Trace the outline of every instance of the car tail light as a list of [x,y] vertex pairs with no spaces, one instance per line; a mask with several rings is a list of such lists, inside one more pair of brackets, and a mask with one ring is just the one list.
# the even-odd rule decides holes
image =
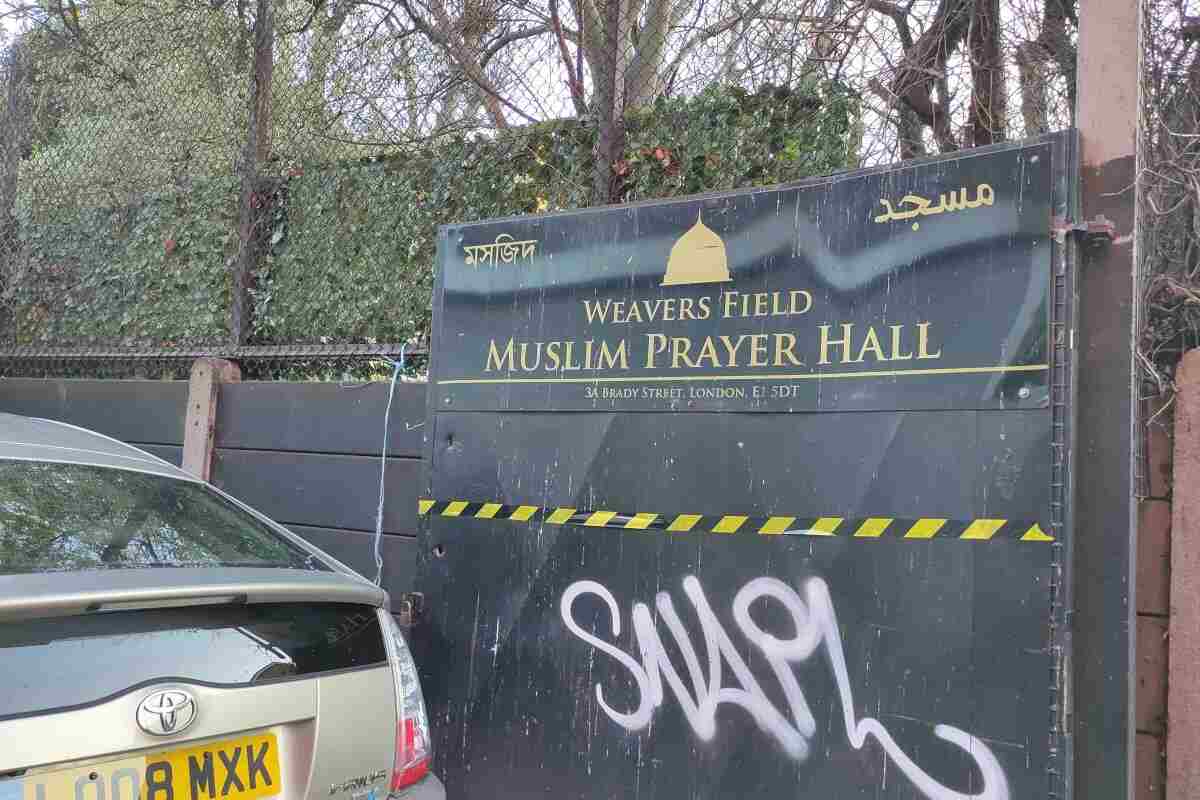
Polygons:
[[381,619],[387,632],[388,646],[397,696],[398,721],[394,763],[390,785],[391,792],[397,792],[419,781],[429,773],[432,757],[432,749],[428,721],[416,667],[401,630],[387,610],[380,610]]

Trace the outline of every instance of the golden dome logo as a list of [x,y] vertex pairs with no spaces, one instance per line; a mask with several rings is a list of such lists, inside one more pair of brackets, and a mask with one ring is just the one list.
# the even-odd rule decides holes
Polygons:
[[667,270],[661,285],[666,286],[731,282],[725,246],[721,237],[704,224],[698,211],[697,223],[678,239],[672,247],[667,264]]

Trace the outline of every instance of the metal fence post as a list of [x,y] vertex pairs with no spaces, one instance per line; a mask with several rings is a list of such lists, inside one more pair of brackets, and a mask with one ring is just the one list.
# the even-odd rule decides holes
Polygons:
[[1134,796],[1135,598],[1137,519],[1136,487],[1137,377],[1135,366],[1138,284],[1135,249],[1136,211],[1136,148],[1140,99],[1140,38],[1142,19],[1139,0],[1082,0],[1079,11],[1077,124],[1081,143],[1080,223],[1103,216],[1116,226],[1115,242],[1105,247],[1081,247],[1078,262],[1078,318],[1075,340],[1078,369],[1078,409],[1076,448],[1074,551],[1071,562],[1073,597],[1073,796],[1093,800]]

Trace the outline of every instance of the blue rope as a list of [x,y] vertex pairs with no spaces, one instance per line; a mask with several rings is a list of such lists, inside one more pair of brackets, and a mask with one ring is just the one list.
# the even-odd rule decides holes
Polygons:
[[385,500],[385,485],[387,462],[387,453],[390,413],[396,383],[405,365],[405,352],[406,346],[402,345],[398,360],[393,361],[393,371],[390,384],[384,420],[383,439],[381,450],[381,467],[379,487],[379,497],[373,546],[376,571],[374,582],[377,586],[381,585],[384,562],[381,552],[382,529]]

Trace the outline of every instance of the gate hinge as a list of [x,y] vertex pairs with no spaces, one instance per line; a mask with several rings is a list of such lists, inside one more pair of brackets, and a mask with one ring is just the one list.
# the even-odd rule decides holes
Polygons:
[[1059,217],[1052,218],[1052,231],[1057,241],[1064,241],[1068,234],[1079,236],[1083,244],[1094,247],[1111,244],[1116,238],[1115,224],[1102,215],[1097,215],[1092,219],[1081,222],[1077,222]]
[[412,627],[422,614],[424,607],[424,594],[416,592],[407,592],[399,595],[396,604],[395,615],[399,624],[403,627]]

